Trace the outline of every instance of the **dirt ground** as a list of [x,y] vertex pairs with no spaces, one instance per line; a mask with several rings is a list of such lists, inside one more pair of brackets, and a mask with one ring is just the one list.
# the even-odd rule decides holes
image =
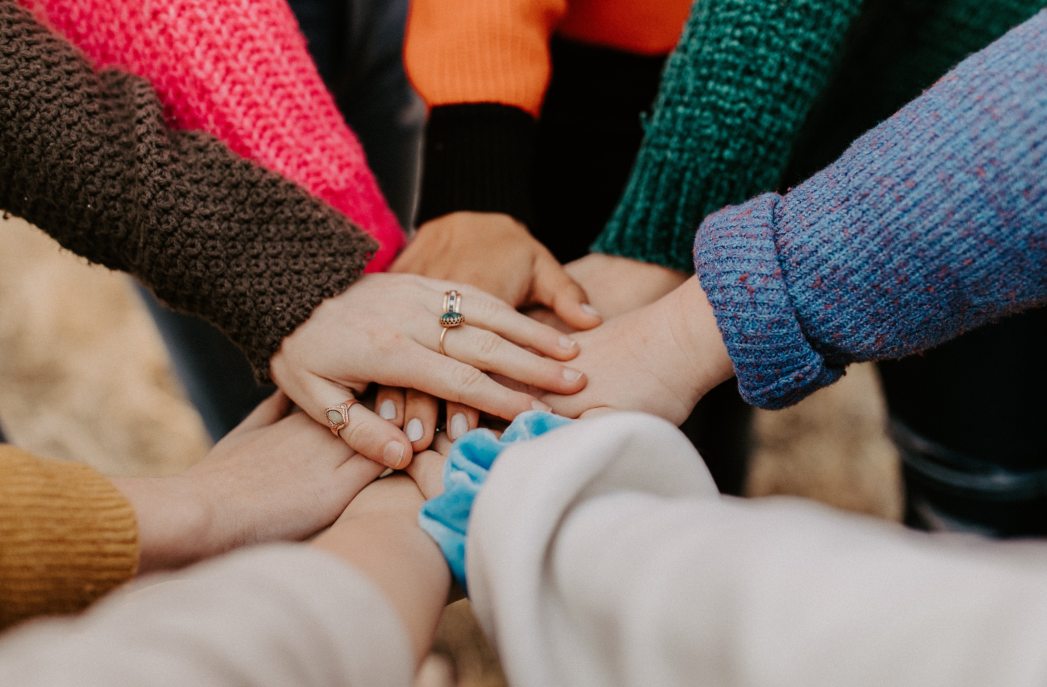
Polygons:
[[[151,321],[122,276],[86,264],[25,223],[13,218],[0,220],[0,423],[9,440],[42,455],[80,460],[111,474],[164,474],[182,470],[203,455],[209,445],[200,422],[171,375],[166,354]],[[896,520],[900,511],[897,458],[884,433],[884,410],[873,368],[857,365],[837,384],[784,411],[757,414],[757,446],[748,487],[749,495],[797,494],[845,508]],[[449,654],[457,667],[460,685],[491,686],[504,684],[489,650],[482,642],[465,604],[456,604],[446,615],[438,637],[437,650]]]

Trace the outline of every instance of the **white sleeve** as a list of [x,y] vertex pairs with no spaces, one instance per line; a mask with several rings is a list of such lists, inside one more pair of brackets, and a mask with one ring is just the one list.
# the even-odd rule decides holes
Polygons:
[[824,685],[856,687],[1046,685],[1047,674],[1047,545],[973,542],[909,532],[898,526],[789,498],[744,500],[720,497],[690,443],[666,422],[638,414],[615,414],[577,423],[504,451],[477,500],[470,524],[467,561],[473,603],[484,629],[496,644],[511,682],[515,686],[716,685]]
[[398,616],[372,582],[332,556],[303,545],[275,545],[243,550],[177,573],[150,577],[110,596],[79,618],[40,620],[18,629],[0,639],[0,685],[64,687],[131,685],[170,686],[250,685],[258,687],[371,686],[407,687],[413,682],[414,662],[409,642]]

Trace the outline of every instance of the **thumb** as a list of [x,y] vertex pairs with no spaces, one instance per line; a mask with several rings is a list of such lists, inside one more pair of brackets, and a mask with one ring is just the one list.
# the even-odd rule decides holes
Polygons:
[[532,288],[533,300],[550,308],[565,324],[578,330],[590,329],[602,323],[602,318],[588,302],[588,297],[583,288],[568,274],[564,268],[551,254],[546,251],[536,258]]

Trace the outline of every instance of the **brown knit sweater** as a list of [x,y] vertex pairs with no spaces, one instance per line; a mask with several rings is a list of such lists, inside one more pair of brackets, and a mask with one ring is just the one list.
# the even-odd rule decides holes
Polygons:
[[267,378],[269,357],[322,300],[342,292],[360,275],[377,244],[338,213],[293,184],[238,157],[213,138],[200,133],[171,131],[164,122],[161,106],[147,82],[119,71],[94,72],[74,49],[9,0],[0,0],[0,208],[21,216],[45,230],[67,248],[92,261],[134,274],[172,307],[199,315],[215,324],[246,352],[261,380]]
[[40,459],[10,446],[0,444],[0,629],[26,618],[46,613],[66,613],[80,609],[135,574],[139,555],[135,514],[130,504],[106,478],[85,465],[62,461]]

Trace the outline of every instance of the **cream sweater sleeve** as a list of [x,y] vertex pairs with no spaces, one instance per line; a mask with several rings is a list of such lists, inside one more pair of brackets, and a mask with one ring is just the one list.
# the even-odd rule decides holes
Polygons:
[[737,685],[927,686],[1047,685],[1047,546],[960,541],[913,533],[892,525],[789,498],[743,500],[719,497],[695,450],[677,430],[661,420],[637,414],[616,414],[577,423],[504,451],[476,502],[469,528],[467,564],[473,603],[485,631],[495,640],[511,683],[516,686]]
[[0,642],[0,684],[33,687],[140,685],[182,687],[190,685],[249,685],[253,687],[410,687],[415,669],[411,649],[399,617],[370,580],[333,557],[304,545],[284,544],[245,549],[176,574],[147,577],[101,603],[79,619],[43,621],[20,630]]
[[84,464],[39,458],[9,445],[0,445],[0,629],[31,616],[72,612],[82,608],[134,575],[138,564],[138,541],[135,514],[130,504],[104,476]]

